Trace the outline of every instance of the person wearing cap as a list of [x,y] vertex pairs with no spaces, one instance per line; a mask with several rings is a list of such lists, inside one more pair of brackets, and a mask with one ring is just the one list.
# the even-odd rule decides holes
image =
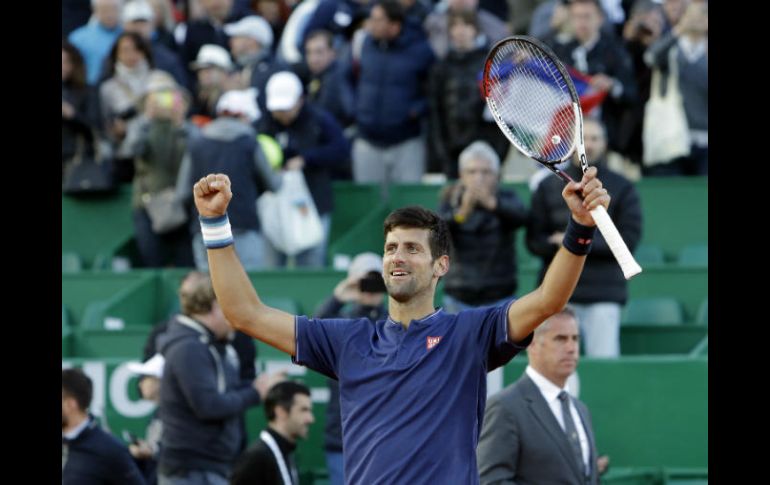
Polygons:
[[233,3],[241,3],[234,0],[200,0],[198,3],[201,10],[201,16],[180,25],[175,32],[177,43],[181,46],[180,51],[183,64],[189,66],[197,57],[201,48],[205,45],[212,44],[228,49],[228,35],[224,29],[225,24],[234,22],[245,15],[242,8],[238,9]]
[[[161,228],[153,223],[148,207],[152,198],[163,192],[174,192],[181,165],[192,139],[200,135],[200,130],[185,117],[189,104],[189,96],[167,72],[157,71],[149,76],[144,95],[139,103],[140,115],[129,124],[126,137],[120,148],[119,155],[134,160],[134,172],[131,203],[134,229],[142,267],[154,268],[170,266],[179,267],[190,267],[194,265],[192,249],[192,237],[185,221],[181,221],[174,227]],[[179,191],[178,199],[188,198],[187,189]]]
[[[157,406],[146,428],[144,440],[133,437],[128,447],[130,452],[143,474],[148,485],[153,485],[157,484],[158,461],[162,431],[162,421],[159,414]],[[145,400],[158,404],[160,400],[160,386],[165,360],[160,353],[154,355],[145,362],[131,362],[126,366],[130,372],[138,376],[138,385],[140,397]]]
[[191,113],[192,117],[200,117],[207,122],[216,117],[216,104],[222,94],[232,87],[230,75],[234,69],[234,65],[227,50],[219,45],[207,44],[201,48],[195,61],[189,65],[195,74],[196,84]]
[[157,69],[170,73],[179,85],[189,88],[187,71],[182,64],[177,54],[161,42],[155,35],[154,8],[144,0],[134,0],[125,4],[121,13],[123,28],[125,32],[135,32],[141,35],[150,45],[153,60]]
[[[178,186],[188,188],[207,173],[213,170],[228,174],[234,181],[243,198],[231,207],[230,216],[239,258],[248,270],[268,269],[271,265],[267,241],[261,231],[261,227],[255,204],[258,197],[265,191],[277,191],[281,182],[280,175],[272,170],[257,140],[257,134],[252,125],[263,116],[256,102],[256,91],[252,88],[244,90],[231,90],[222,95],[216,106],[217,118],[203,127],[201,135],[190,143],[189,157],[180,170]],[[205,247],[193,216],[190,228],[195,235],[193,239],[193,251],[196,268],[205,271],[208,267]],[[191,195],[188,189],[184,199],[189,200]]]
[[[384,283],[382,279],[382,258],[375,253],[365,252],[357,255],[352,261],[348,269],[347,277],[339,282],[335,287],[332,295],[320,305],[316,312],[316,318],[366,318],[373,323],[387,317]],[[327,378],[327,384],[330,392],[326,413],[326,423],[324,431],[324,449],[330,485],[344,485],[343,472],[343,448],[339,381]],[[378,283],[381,287],[377,288]]]
[[225,31],[229,36],[230,53],[235,60],[238,68],[238,83],[241,88],[253,87],[258,89],[259,103],[261,108],[265,106],[263,92],[268,79],[277,69],[272,55],[273,33],[269,23],[261,17],[253,15],[242,18],[237,22],[225,25]]
[[[331,214],[333,210],[332,170],[345,164],[349,158],[349,145],[338,123],[329,112],[305,102],[302,83],[297,75],[289,71],[281,71],[272,75],[267,83],[266,90],[266,102],[268,111],[259,124],[260,132],[271,136],[278,141],[283,150],[284,156],[283,168],[287,170],[302,170],[303,174],[324,228],[324,239],[321,243],[298,254],[295,261],[297,266],[319,268],[325,266],[325,252],[331,224]],[[276,266],[285,266],[287,257],[268,243],[272,258]]]

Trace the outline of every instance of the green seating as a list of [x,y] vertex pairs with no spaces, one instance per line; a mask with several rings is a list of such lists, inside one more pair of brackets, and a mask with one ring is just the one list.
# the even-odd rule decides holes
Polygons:
[[703,325],[708,326],[708,299],[704,299],[699,307],[696,318],[695,322],[699,325]]
[[684,266],[691,266],[708,267],[708,244],[696,244],[685,246],[680,252],[677,259],[677,264]]
[[626,323],[620,327],[620,336],[621,356],[634,355],[687,354],[707,335],[708,329],[700,326],[673,324],[669,325],[663,324],[632,324]]
[[80,257],[77,253],[71,252],[62,252],[62,273],[75,273],[80,272],[83,268],[83,263]]
[[660,297],[656,298],[633,298],[629,300],[622,314],[621,321],[624,324],[680,324],[684,321],[682,308],[680,303],[675,298],[669,297]]
[[634,257],[641,266],[652,264],[657,265],[664,264],[665,262],[664,250],[659,245],[649,244],[640,244],[636,249],[634,253]]

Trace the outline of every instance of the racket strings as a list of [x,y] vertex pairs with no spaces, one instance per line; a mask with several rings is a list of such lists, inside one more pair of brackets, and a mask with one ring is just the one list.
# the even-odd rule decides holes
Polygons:
[[534,158],[554,162],[566,159],[572,151],[577,125],[568,83],[551,58],[534,45],[526,42],[512,41],[502,46],[495,53],[489,71],[488,96],[492,110],[500,126],[518,148]]

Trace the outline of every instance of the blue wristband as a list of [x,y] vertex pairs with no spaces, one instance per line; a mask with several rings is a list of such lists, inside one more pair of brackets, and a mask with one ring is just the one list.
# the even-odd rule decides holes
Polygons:
[[199,216],[203,241],[207,249],[216,249],[225,247],[234,243],[234,241],[228,217],[226,213],[221,216],[211,217]]
[[591,227],[582,225],[577,222],[570,216],[563,240],[563,246],[572,253],[579,256],[587,255],[590,251],[594,235],[596,230],[595,226]]

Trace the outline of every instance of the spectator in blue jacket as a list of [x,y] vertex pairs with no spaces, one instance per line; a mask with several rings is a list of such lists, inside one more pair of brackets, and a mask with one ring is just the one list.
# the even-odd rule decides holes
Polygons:
[[89,377],[80,369],[63,369],[62,374],[62,485],[87,485],[107,483],[117,484],[142,485],[146,483],[139,469],[133,460],[127,448],[114,437],[103,430],[93,416],[88,411],[93,395],[93,386]]
[[367,25],[368,34],[363,43],[357,89],[356,120],[359,132],[353,146],[353,173],[355,181],[360,183],[383,182],[419,182],[425,170],[426,148],[422,130],[422,125],[427,113],[426,83],[429,69],[434,60],[434,55],[423,32],[405,21],[404,9],[397,0],[380,0],[373,5]]
[[71,32],[68,38],[71,43],[76,46],[81,53],[85,61],[87,70],[87,81],[89,85],[94,86],[99,82],[104,62],[122,30],[120,24],[120,0],[92,0],[93,15],[87,24],[80,27]]

